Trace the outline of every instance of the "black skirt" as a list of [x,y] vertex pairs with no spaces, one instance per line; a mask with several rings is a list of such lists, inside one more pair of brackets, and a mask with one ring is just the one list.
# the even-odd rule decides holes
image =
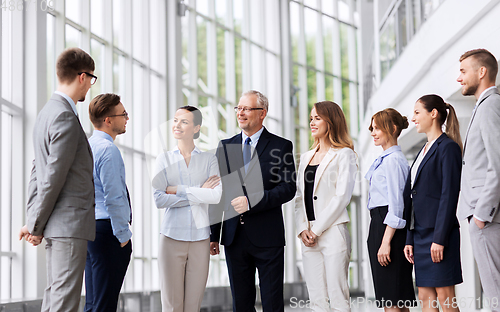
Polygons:
[[413,307],[417,305],[412,278],[412,264],[408,262],[404,255],[404,249],[406,241],[406,228],[396,230],[391,242],[391,250],[390,254],[391,262],[385,267],[379,264],[377,254],[379,249],[385,232],[386,226],[383,222],[388,211],[388,206],[374,208],[370,211],[371,219],[368,239],[367,243],[376,298],[376,303],[379,308],[392,306]]

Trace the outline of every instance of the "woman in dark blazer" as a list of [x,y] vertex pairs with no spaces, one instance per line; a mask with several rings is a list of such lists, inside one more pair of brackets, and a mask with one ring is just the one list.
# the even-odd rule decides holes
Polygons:
[[[409,224],[406,243],[404,250],[407,260],[415,265],[416,284],[419,290],[419,298],[422,304],[422,311],[438,311],[436,300],[440,301],[443,311],[459,311],[456,303],[454,285],[462,283],[462,275],[460,259],[460,242],[459,225],[456,214],[460,186],[462,145],[460,137],[458,120],[452,106],[444,102],[442,98],[436,95],[425,95],[416,102],[412,120],[415,124],[418,133],[426,133],[428,141],[420,151],[411,168],[411,172],[407,180],[404,193],[405,209],[405,217]],[[446,133],[442,132],[442,127],[446,120]]]

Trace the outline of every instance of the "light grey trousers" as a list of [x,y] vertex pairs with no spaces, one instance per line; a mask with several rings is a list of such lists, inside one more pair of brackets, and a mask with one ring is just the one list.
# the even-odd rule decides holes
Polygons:
[[87,240],[74,238],[46,238],[46,244],[47,280],[47,288],[45,289],[41,312],[78,312],[83,281],[83,275],[85,267],[87,251]]
[[162,312],[199,312],[203,298],[209,272],[210,246],[209,239],[191,242],[175,240],[160,234],[158,261],[159,265],[160,283],[162,307]]
[[500,311],[500,228],[500,224],[495,222],[487,223],[483,229],[479,229],[472,218],[469,225],[469,229],[473,252],[478,268],[482,286],[485,294],[489,299],[490,304],[489,308],[493,311]]

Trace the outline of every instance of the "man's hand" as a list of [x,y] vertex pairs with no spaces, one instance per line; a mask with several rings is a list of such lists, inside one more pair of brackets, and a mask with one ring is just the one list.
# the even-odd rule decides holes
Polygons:
[[220,184],[220,182],[221,178],[216,175],[212,175],[214,176],[209,177],[202,186],[202,188],[209,188],[213,189]]
[[120,243],[120,247],[122,248],[126,246],[129,242],[130,240],[125,241],[127,242]]
[[210,242],[210,255],[218,255],[220,253],[219,248],[219,243],[217,242]]
[[43,239],[43,235],[35,236],[29,233],[27,226],[28,225],[24,225],[21,229],[19,233],[19,240],[23,240],[21,239],[23,238],[28,242],[35,246],[39,245],[42,241]]
[[485,222],[481,221],[480,221],[474,217],[474,221],[476,225],[477,225],[479,229],[483,229],[485,226]]
[[241,196],[237,197],[231,201],[231,205],[234,207],[235,211],[241,214],[247,211],[248,211],[248,202],[246,197],[244,196]]

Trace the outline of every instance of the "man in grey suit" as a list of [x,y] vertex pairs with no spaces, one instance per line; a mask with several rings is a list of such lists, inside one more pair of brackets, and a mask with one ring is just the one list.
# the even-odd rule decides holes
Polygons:
[[75,104],[79,101],[84,101],[88,91],[97,78],[93,74],[95,67],[93,59],[83,49],[71,48],[64,51],[58,58],[56,68],[59,84],[57,90],[39,113],[34,126],[33,140],[35,157],[28,190],[28,201],[26,215],[27,223],[20,231],[19,238],[36,245],[46,238],[47,282],[42,305],[42,311],[78,311],[87,251],[87,242],[95,238],[93,167],[92,153],[85,133],[79,121]]
[[498,299],[500,299],[500,234],[500,216],[498,212],[500,200],[500,145],[498,141],[500,134],[500,95],[495,83],[498,70],[498,64],[494,56],[488,51],[484,49],[476,49],[464,53],[460,59],[460,75],[457,80],[462,86],[462,95],[474,95],[477,100],[465,137],[461,185],[461,197],[459,207],[459,219],[469,219],[469,229],[473,251],[477,263],[482,284],[485,294],[490,298],[490,302],[497,302],[496,306],[489,307],[494,311],[498,311]]

